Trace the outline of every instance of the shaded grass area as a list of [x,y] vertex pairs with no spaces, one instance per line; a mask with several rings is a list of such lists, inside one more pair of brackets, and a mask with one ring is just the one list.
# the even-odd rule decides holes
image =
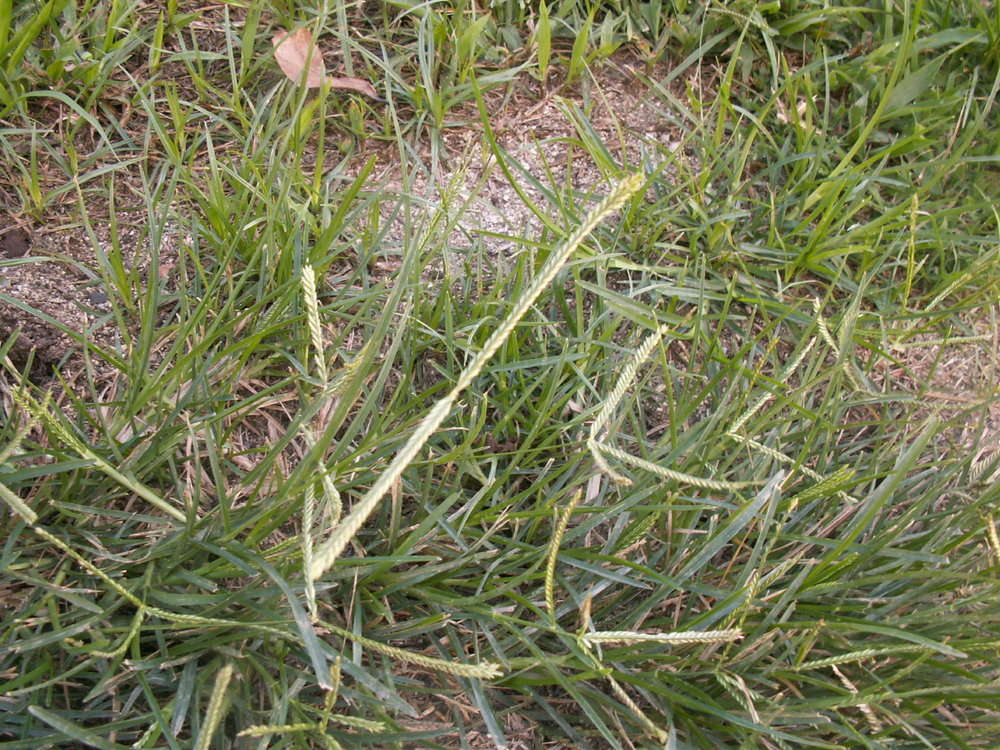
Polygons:
[[[907,354],[929,338],[995,348],[998,290],[996,101],[1000,28],[995,7],[972,1],[898,8],[625,3],[430,7],[400,3],[302,9],[280,3],[161,9],[136,3],[0,4],[2,182],[14,215],[43,218],[57,206],[75,205],[109,306],[103,322],[119,334],[111,343],[69,330],[80,351],[46,382],[32,382],[4,345],[0,471],[6,514],[1,554],[0,735],[8,747],[83,744],[96,747],[533,747],[994,747],[998,738],[998,595],[996,377],[958,403],[935,398],[950,361],[916,372]],[[675,62],[671,74],[645,80],[666,121],[686,133],[679,149],[645,141],[645,162],[627,164],[592,132],[579,108],[578,144],[608,180],[593,190],[575,186],[573,165],[539,174],[506,153],[492,134],[483,93],[530,74],[567,94],[601,87],[600,60],[622,43]],[[463,204],[416,197],[415,175],[436,174],[453,111],[476,103],[483,142],[543,223],[512,258],[495,258],[484,239],[457,253],[450,238]],[[271,31],[300,22],[340,47],[345,73],[371,78],[388,104],[304,92],[280,80],[269,54]],[[442,403],[603,194],[636,171],[644,187],[588,234],[454,402]],[[96,238],[120,182],[139,196],[144,259]],[[444,419],[369,511],[358,511],[440,404]],[[370,141],[399,154],[400,189],[371,183]],[[331,537],[344,541],[335,561],[323,559]]]

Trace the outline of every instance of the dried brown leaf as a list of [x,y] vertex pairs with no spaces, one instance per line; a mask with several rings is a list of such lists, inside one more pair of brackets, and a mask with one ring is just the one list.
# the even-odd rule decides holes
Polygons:
[[317,88],[321,86],[326,76],[322,53],[314,43],[310,31],[303,27],[290,32],[279,32],[272,39],[276,61],[281,69],[289,79],[296,83],[302,82],[303,71],[308,68],[305,79],[306,88]]
[[375,89],[371,83],[362,79],[350,77],[339,77],[329,76],[327,80],[331,88],[338,89],[352,90],[370,97],[377,99],[379,98]]
[[305,84],[309,88],[318,88],[326,81],[331,88],[354,91],[379,100],[377,92],[370,82],[359,78],[326,76],[322,53],[313,41],[311,33],[307,28],[299,28],[292,32],[281,31],[274,36],[272,42],[276,59],[281,69],[289,79],[297,83],[301,82],[303,71],[308,67]]

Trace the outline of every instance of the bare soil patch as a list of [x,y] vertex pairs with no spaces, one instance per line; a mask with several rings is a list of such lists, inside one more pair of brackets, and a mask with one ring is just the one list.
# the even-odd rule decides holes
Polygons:
[[[30,219],[16,205],[13,188],[18,175],[0,168],[0,194],[6,204],[0,226],[0,292],[9,298],[0,300],[0,337],[19,333],[12,353],[21,364],[31,355],[43,369],[67,363],[81,346],[68,332],[100,339],[108,311],[100,285],[99,255],[109,256],[115,241],[145,278],[149,242],[142,226],[145,208],[137,198],[143,186],[136,166],[116,170],[116,201],[113,207],[97,188],[86,192],[86,211],[93,223],[94,241],[80,217],[79,207],[59,201],[45,215]],[[622,165],[654,167],[684,142],[677,120],[640,83],[635,73],[640,60],[621,52],[601,66],[586,85],[547,91],[526,74],[512,87],[513,96],[496,89],[487,96],[498,141],[540,184],[569,175],[583,213],[589,198],[600,198],[612,176],[604,173],[587,153],[581,139],[597,137]],[[354,160],[357,168],[372,154],[380,163],[365,189],[396,193],[405,190],[422,201],[428,214],[440,208],[462,214],[450,237],[450,248],[459,253],[480,240],[495,261],[518,252],[521,238],[538,236],[540,223],[499,169],[485,144],[474,106],[468,105],[452,115],[451,121],[470,124],[445,128],[442,134],[443,156],[433,173],[420,174],[414,183],[404,187],[394,150],[377,141],[362,144]],[[50,177],[47,189],[62,188],[57,168],[41,170]],[[550,207],[544,195],[529,185],[526,193],[543,208]],[[116,211],[121,230],[114,239],[108,228],[111,209]],[[417,153],[431,154],[427,142],[418,145]],[[665,76],[669,68],[662,64],[652,77]],[[49,115],[57,121],[67,113],[54,112]]]

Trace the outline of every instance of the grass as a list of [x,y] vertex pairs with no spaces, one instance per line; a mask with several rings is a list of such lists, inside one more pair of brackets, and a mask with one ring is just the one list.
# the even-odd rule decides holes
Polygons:
[[[1000,743],[1000,606],[995,388],[998,290],[996,95],[1000,86],[1000,26],[996,6],[974,1],[881,5],[636,3],[456,4],[164,4],[56,1],[0,6],[0,187],[16,199],[10,214],[40,220],[72,208],[71,224],[94,248],[90,273],[106,295],[109,338],[71,329],[77,351],[42,379],[3,342],[0,496],[7,507],[0,550],[0,739],[5,747],[717,747],[978,748]],[[508,259],[489,250],[487,233],[456,249],[453,237],[475,199],[445,177],[447,133],[470,126],[474,127],[539,221]],[[489,98],[501,92],[517,107],[522,75],[570,98],[576,159],[533,172],[492,130]],[[675,150],[648,139],[633,164],[600,137],[588,103],[613,94],[603,76],[623,44],[638,52],[649,96],[684,136]],[[386,105],[349,95],[319,97],[280,79],[270,53],[273,30],[303,23],[341,52],[344,73],[373,80]],[[938,392],[978,355],[992,369],[993,389],[944,401]],[[376,181],[376,160],[387,151],[400,169],[395,187]],[[582,190],[575,169],[594,163],[605,182]],[[125,238],[139,225],[141,256]],[[616,206],[597,205],[620,184]]]

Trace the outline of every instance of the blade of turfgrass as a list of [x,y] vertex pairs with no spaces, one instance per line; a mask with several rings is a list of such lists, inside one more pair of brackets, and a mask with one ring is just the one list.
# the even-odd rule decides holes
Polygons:
[[779,486],[786,476],[780,471],[771,478],[766,486],[759,491],[755,497],[742,508],[717,532],[705,543],[701,546],[697,553],[676,575],[677,582],[682,583],[698,571],[711,559],[735,536],[745,529],[747,525],[753,522],[761,509],[765,504],[773,501],[775,497]]
[[31,714],[58,731],[63,735],[86,746],[96,748],[100,750],[122,750],[125,746],[109,741],[57,713],[37,705],[31,705],[27,709]]
[[[263,558],[244,548],[233,552],[237,555],[248,559],[266,573],[281,590],[290,608],[304,648],[310,660],[318,683],[323,689],[330,690],[334,687],[330,680],[329,665],[318,636],[306,612],[295,593],[285,579]],[[231,552],[234,545],[230,545]]]
[[807,586],[826,577],[828,567],[842,561],[844,553],[868,527],[890,499],[896,489],[919,458],[931,437],[936,433],[938,425],[937,420],[931,420],[908,448],[899,457],[891,472],[869,496],[858,510],[854,521],[835,547],[822,558],[805,582]]
[[210,750],[213,736],[221,723],[226,711],[226,694],[234,669],[232,663],[227,662],[217,672],[203,722],[194,746],[195,750]]

